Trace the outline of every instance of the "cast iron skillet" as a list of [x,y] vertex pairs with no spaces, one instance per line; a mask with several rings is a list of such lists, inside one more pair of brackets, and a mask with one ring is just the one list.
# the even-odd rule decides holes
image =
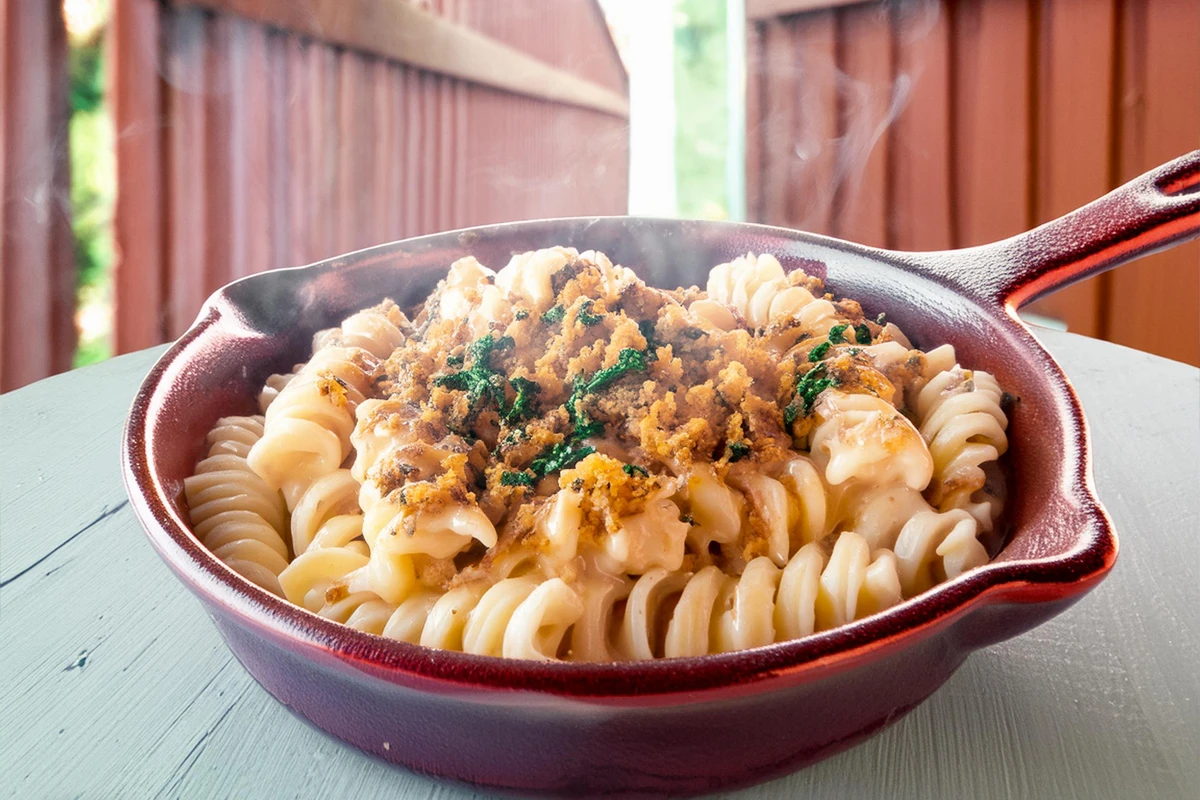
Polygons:
[[[815,235],[758,225],[631,218],[559,219],[488,226],[391,243],[306,267],[260,274],[232,283],[210,298],[193,326],[153,368],[132,405],[123,448],[124,477],[134,508],[155,549],[204,605],[239,660],[272,695],[317,726],[371,754],[425,774],[485,787],[524,793],[690,793],[765,780],[842,750],[898,719],[942,684],[971,651],[1028,630],[1068,607],[1106,575],[1116,559],[1117,538],[1093,491],[1088,436],[1078,400],[1059,367],[1016,316],[1017,307],[1060,286],[1196,235],[1200,227],[1200,155],[1200,150],[1165,165],[1075,212],[1010,240],[966,250],[934,253],[893,253]],[[1005,389],[1020,398],[1011,411],[1009,539],[993,562],[879,615],[804,639],[731,654],[645,663],[581,664],[518,662],[425,649],[354,631],[298,609],[241,579],[206,551],[190,533],[180,487],[201,454],[205,434],[220,415],[254,412],[254,396],[267,375],[307,357],[311,334],[388,295],[405,305],[424,297],[454,259],[469,253],[497,268],[516,252],[558,244],[601,250],[658,286],[703,282],[706,268],[748,251],[775,253],[786,267],[800,266],[825,278],[832,292],[858,299],[871,315],[883,310],[922,347],[954,343],[962,363],[992,371]]]

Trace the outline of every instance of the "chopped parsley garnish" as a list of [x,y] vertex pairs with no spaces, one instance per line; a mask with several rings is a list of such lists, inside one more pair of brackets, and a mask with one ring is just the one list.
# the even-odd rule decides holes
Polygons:
[[[468,428],[477,415],[488,405],[494,405],[505,419],[512,411],[506,403],[505,379],[491,365],[492,352],[511,348],[515,345],[512,337],[506,336],[495,339],[490,333],[473,342],[466,352],[471,366],[458,372],[437,376],[432,383],[436,386],[466,392],[468,401],[468,411],[463,421]],[[523,390],[526,398],[521,404],[520,413],[527,413],[536,390],[527,387]],[[517,391],[517,400],[521,402],[522,390],[516,383],[511,383]]]
[[509,382],[517,394],[512,403],[501,415],[503,422],[512,425],[532,418],[535,414],[534,402],[536,395],[540,393],[542,387],[534,381],[524,377],[513,377]]
[[727,450],[729,454],[728,459],[731,463],[736,462],[749,455],[752,451],[751,446],[744,442],[732,442],[727,445]]
[[858,344],[866,345],[870,345],[873,339],[871,332],[865,323],[855,326],[855,339]]
[[649,477],[649,471],[639,465],[629,464],[625,464],[622,468],[625,473],[630,476],[639,475],[642,477]]
[[820,363],[798,378],[794,397],[785,408],[783,414],[785,425],[789,427],[798,419],[801,413],[808,416],[818,396],[827,389],[838,385],[838,379],[826,376],[826,367],[825,363]]
[[447,356],[447,366],[463,366],[466,357],[462,354]]
[[615,382],[629,373],[636,371],[646,371],[648,367],[648,353],[631,348],[624,348],[619,352],[617,364],[600,370],[594,374],[590,380],[585,383],[585,390],[589,393],[595,393]]
[[823,359],[834,345],[827,341],[819,344],[810,350],[808,356],[808,362],[817,362]]
[[583,325],[589,327],[598,323],[603,319],[603,314],[595,314],[592,312],[593,306],[593,301],[588,300],[583,305],[575,318]]
[[682,514],[679,518],[680,521],[688,524],[694,526],[698,524],[692,516],[688,514]]
[[589,378],[576,376],[566,407],[572,427],[571,433],[562,441],[546,448],[531,462],[530,469],[539,477],[572,467],[581,460],[595,452],[595,448],[582,443],[586,438],[603,434],[603,423],[589,418],[582,405],[587,394],[597,393],[631,372],[646,371],[648,357],[645,352],[626,347],[619,353],[617,363],[607,368],[599,370]]
[[531,462],[530,468],[537,476],[543,476],[572,467],[584,458],[595,452],[595,448],[583,444],[575,439],[573,433],[571,437],[545,449],[542,453]]
[[828,335],[828,341],[835,344],[844,342],[844,332],[849,328],[849,324],[839,324],[830,328]]
[[501,485],[506,486],[533,486],[536,478],[527,471],[504,471],[501,476]]
[[516,320],[523,320],[529,318],[529,310],[522,308],[516,310],[514,315]]
[[555,324],[561,322],[565,315],[565,308],[561,305],[556,305],[541,315],[541,320],[547,324]]

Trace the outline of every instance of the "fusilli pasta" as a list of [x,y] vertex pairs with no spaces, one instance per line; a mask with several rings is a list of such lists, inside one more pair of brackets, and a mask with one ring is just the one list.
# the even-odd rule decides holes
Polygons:
[[712,268],[705,289],[654,290],[602,254],[559,247],[514,255],[497,273],[470,257],[457,260],[429,299],[406,314],[389,299],[315,335],[310,359],[268,379],[257,400],[264,416],[219,419],[185,492],[196,537],[240,575],[314,613],[362,631],[422,646],[504,658],[598,661],[698,656],[790,640],[860,620],[987,563],[982,534],[995,531],[1005,492],[998,462],[1007,447],[1004,394],[991,374],[961,367],[949,345],[921,352],[894,325],[826,292],[820,281],[765,254],[749,254]]

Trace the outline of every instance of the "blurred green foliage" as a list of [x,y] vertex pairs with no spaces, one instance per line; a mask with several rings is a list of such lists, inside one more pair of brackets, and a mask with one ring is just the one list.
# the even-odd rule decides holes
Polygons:
[[101,31],[85,40],[71,39],[69,52],[71,116],[69,126],[72,222],[77,270],[78,303],[81,334],[74,366],[80,366],[103,360],[111,355],[111,269],[113,258],[111,223],[115,192],[115,169],[112,125],[105,102],[104,39]]
[[676,174],[678,205],[680,216],[715,219],[728,217],[725,177],[725,161],[728,142],[726,83],[727,79],[726,0],[675,0],[675,21]]

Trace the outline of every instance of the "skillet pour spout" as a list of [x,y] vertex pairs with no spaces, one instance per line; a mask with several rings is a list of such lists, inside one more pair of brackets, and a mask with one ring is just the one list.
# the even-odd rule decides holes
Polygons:
[[[121,461],[131,503],[155,550],[205,607],[236,656],[267,691],[318,727],[367,753],[427,775],[493,790],[530,794],[650,795],[699,793],[766,780],[847,748],[900,718],[940,686],[973,650],[1023,632],[1069,607],[1110,572],[1117,554],[1117,536],[1093,489],[1090,448],[1082,410],[1066,376],[1016,315],[1017,307],[1053,289],[1200,233],[1200,150],[1163,166],[1071,214],[1022,235],[984,247],[935,253],[897,253],[769,226],[625,217],[542,220],[479,227],[390,243],[308,266],[259,274],[231,283],[208,300],[195,324],[157,363],[137,393],[127,424]],[[707,268],[750,251],[774,253],[787,268],[801,268],[824,279],[832,293],[857,299],[869,313],[885,312],[921,347],[953,343],[961,361],[991,371],[1010,395],[1010,481],[1005,542],[993,561],[880,614],[799,640],[721,655],[630,663],[549,663],[495,659],[424,648],[359,632],[293,606],[242,579],[206,550],[191,532],[181,492],[215,420],[228,414],[255,413],[254,397],[267,376],[306,358],[313,333],[388,295],[403,305],[425,297],[455,259],[468,255],[498,266],[517,253],[558,244],[603,251],[656,286],[702,284]]]

